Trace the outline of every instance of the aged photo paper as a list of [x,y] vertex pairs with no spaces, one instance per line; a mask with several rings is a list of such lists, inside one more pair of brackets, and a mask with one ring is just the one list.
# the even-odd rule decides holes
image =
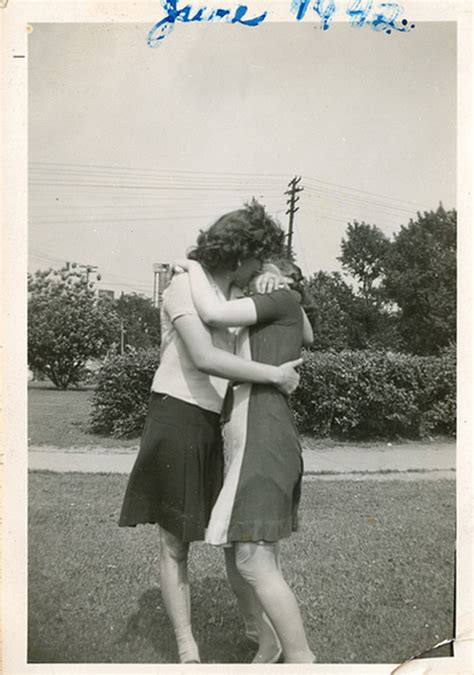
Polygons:
[[[409,0],[394,4],[359,0],[266,0],[245,5],[229,0],[218,2],[149,2],[6,0],[0,3],[2,96],[1,365],[2,395],[2,671],[5,675],[50,674],[232,673],[269,672],[281,667],[287,673],[474,673],[473,609],[472,384],[473,293],[472,272],[472,128],[473,10],[470,0]],[[70,663],[28,662],[28,585],[27,272],[64,263],[67,255],[110,271],[106,289],[152,293],[152,264],[182,258],[200,231],[227,209],[232,210],[255,194],[287,225],[283,193],[293,175],[310,175],[297,219],[294,247],[304,274],[333,269],[347,218],[363,217],[365,204],[380,209],[380,221],[389,237],[416,212],[406,207],[411,192],[405,145],[402,159],[385,172],[384,151],[396,154],[396,144],[412,143],[411,158],[432,157],[432,171],[417,177],[418,208],[435,209],[441,199],[430,194],[429,183],[444,185],[448,207],[458,213],[458,396],[456,454],[456,525],[454,635],[439,635],[443,656],[415,653],[403,663],[317,663],[313,665]],[[423,138],[413,140],[402,132],[423,84],[413,76],[406,99],[397,95],[402,76],[411,77],[408,56],[426,48],[426,73],[438,66],[452,100],[439,100],[439,115],[446,114],[445,136],[439,138],[439,147]],[[156,218],[157,201],[142,188],[147,185],[166,191],[165,216]],[[381,94],[389,96],[393,117],[381,124],[376,115]],[[113,206],[110,187],[114,180],[127,187],[129,192]],[[58,197],[68,204],[52,204],[51,186],[59,186]],[[318,98],[322,119],[308,118]],[[430,36],[440,41],[436,64]],[[380,182],[372,183],[374,165],[380,165]],[[282,110],[273,105],[275,92],[286,105]],[[349,92],[342,105],[337,95],[343,86]],[[345,49],[359,62],[344,63]],[[334,200],[333,211],[324,203],[325,195]],[[364,123],[355,129],[353,110]],[[189,178],[194,192],[181,192]],[[257,61],[263,43],[268,57]],[[443,175],[442,153],[446,151],[446,171]],[[146,172],[157,166],[151,182]],[[425,38],[415,37],[423,25]],[[376,45],[391,43],[388,51]],[[313,223],[325,223],[320,231]]]

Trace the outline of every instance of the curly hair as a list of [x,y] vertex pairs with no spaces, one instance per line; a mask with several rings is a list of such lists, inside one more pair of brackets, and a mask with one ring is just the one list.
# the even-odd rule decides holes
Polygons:
[[240,261],[250,258],[261,260],[273,255],[279,255],[283,252],[284,242],[284,233],[279,224],[267,214],[264,207],[253,198],[251,202],[244,204],[244,208],[227,213],[222,216],[206,231],[200,231],[196,246],[188,252],[188,258],[199,262],[210,271],[227,270],[236,270]]

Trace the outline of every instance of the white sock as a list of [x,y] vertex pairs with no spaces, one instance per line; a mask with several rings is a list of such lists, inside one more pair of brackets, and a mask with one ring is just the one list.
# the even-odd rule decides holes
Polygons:
[[198,647],[194,638],[190,624],[183,628],[175,630],[175,634],[177,643],[180,661],[182,663],[196,662],[200,663],[200,659]]

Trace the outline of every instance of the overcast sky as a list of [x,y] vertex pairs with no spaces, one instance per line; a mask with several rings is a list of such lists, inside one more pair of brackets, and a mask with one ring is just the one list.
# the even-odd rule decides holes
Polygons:
[[293,175],[302,175],[303,191],[297,212],[295,247],[304,272],[338,269],[337,255],[347,222],[356,219],[377,224],[390,236],[420,210],[456,206],[456,36],[454,23],[419,23],[410,34],[383,34],[336,23],[325,33],[314,24],[268,23],[255,28],[227,25],[179,25],[157,50],[146,46],[147,24],[35,24],[29,38],[29,144],[30,174],[29,229],[30,269],[60,265],[67,260],[97,265],[104,276],[99,287],[152,294],[152,264],[182,256],[200,231],[220,215],[255,195],[287,226],[285,189]]

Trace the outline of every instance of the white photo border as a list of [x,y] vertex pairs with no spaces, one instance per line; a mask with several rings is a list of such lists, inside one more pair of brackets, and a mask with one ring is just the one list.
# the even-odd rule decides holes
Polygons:
[[[151,673],[223,672],[228,673],[271,672],[271,666],[232,665],[228,664],[191,666],[150,664],[145,665],[97,664],[27,664],[27,610],[27,412],[26,311],[27,229],[27,174],[28,158],[27,135],[28,65],[27,40],[29,23],[144,23],[144,40],[148,31],[165,14],[159,2],[117,3],[110,0],[76,2],[65,0],[55,2],[4,0],[0,15],[2,26],[2,117],[3,121],[2,204],[2,347],[1,364],[3,387],[3,520],[2,600],[3,618],[3,672],[7,675],[37,673],[64,675],[88,673],[132,674]],[[403,2],[405,16],[414,24],[426,21],[457,21],[458,49],[458,110],[457,205],[459,220],[458,249],[458,386],[456,584],[456,637],[453,657],[413,660],[402,665],[388,664],[281,666],[277,668],[292,673],[392,673],[396,668],[398,673],[473,673],[473,535],[472,386],[473,286],[471,274],[473,244],[472,227],[472,60],[473,15],[471,2],[454,0],[432,1],[412,0]],[[251,16],[269,11],[267,21],[295,21],[289,10],[290,0],[248,3]],[[234,7],[238,2],[206,2],[207,7]],[[171,39],[180,40],[177,27]]]

